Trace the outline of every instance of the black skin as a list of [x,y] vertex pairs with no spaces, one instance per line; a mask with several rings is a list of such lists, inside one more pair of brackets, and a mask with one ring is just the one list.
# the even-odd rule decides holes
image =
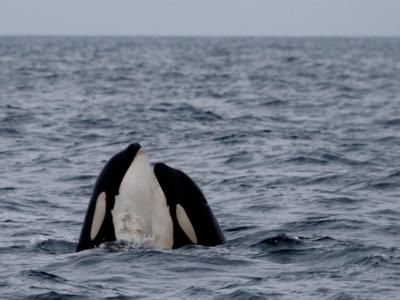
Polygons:
[[162,163],[158,163],[154,165],[154,172],[166,197],[172,219],[174,226],[174,230],[173,237],[174,241],[173,248],[178,248],[186,245],[193,244],[182,230],[178,223],[176,216],[176,205],[178,204],[183,207],[195,231],[197,239],[197,244],[207,246],[213,246],[222,244],[226,241],[217,221],[212,212],[203,194],[197,185],[192,181],[190,177],[180,170],[174,169]]
[[[173,237],[174,241],[173,248],[178,248],[187,245],[193,244],[183,231],[177,222],[176,213],[176,205],[179,204],[184,208],[191,222],[196,234],[197,240],[197,244],[207,246],[214,246],[225,242],[224,236],[204,196],[198,186],[191,180],[189,176],[179,170],[171,168],[161,162],[154,165],[154,171],[158,181],[166,197],[173,223]],[[118,193],[120,184],[131,163],[132,163],[138,151],[142,147],[138,144],[131,144],[127,148],[110,159],[101,172],[95,184],[94,190],[87,211],[76,251],[80,251],[98,246],[102,243],[116,240],[114,225],[112,219],[111,211],[114,207],[115,201],[115,197]],[[106,192],[106,215],[97,235],[93,241],[90,239],[90,231],[95,208],[98,196],[102,192]]]
[[[95,184],[84,221],[80,237],[76,251],[81,251],[87,249],[96,247],[102,243],[116,240],[114,225],[112,219],[111,211],[114,207],[115,201],[115,197],[118,193],[120,184],[124,176],[135,157],[138,151],[141,147],[140,144],[135,143],[129,145],[126,149],[112,157],[107,163],[101,172]],[[91,226],[97,200],[98,196],[101,192],[106,192],[106,215],[97,235],[93,241],[91,240],[90,235]]]

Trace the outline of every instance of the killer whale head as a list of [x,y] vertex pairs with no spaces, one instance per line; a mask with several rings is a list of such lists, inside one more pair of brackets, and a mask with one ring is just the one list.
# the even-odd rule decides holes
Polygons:
[[211,210],[205,197],[200,189],[190,177],[182,171],[170,167],[163,163],[158,163],[154,165],[154,172],[167,198],[170,214],[174,224],[174,230],[173,234],[174,242],[174,249],[189,244],[197,244],[207,246],[213,246],[224,243],[225,239],[218,223]]
[[119,239],[128,240],[148,239],[155,248],[170,249],[192,244],[211,246],[220,244],[225,241],[223,234],[201,190],[188,175],[181,171],[160,163],[151,166],[140,144],[135,143],[129,145],[126,149],[115,155],[107,162],[96,181],[83,224],[77,248],[78,251],[96,247],[105,242],[112,241]]
[[108,161],[99,175],[96,181],[86,213],[77,247],[77,252],[86,249],[96,247],[102,243],[108,241],[112,241],[116,240],[113,218],[111,212],[115,204],[115,197],[118,193],[120,185],[130,165],[133,161],[137,153],[141,147],[139,144],[130,144],[126,149],[115,155]]

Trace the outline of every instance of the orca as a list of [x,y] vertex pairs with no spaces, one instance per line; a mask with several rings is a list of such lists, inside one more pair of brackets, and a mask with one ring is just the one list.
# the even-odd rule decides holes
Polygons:
[[158,163],[151,165],[141,145],[137,143],[132,143],[126,149],[115,155],[107,162],[96,181],[83,224],[76,252],[97,247],[103,243],[116,240],[139,241],[145,241],[155,248],[162,249],[173,249],[192,244],[207,246],[215,246],[225,242],[224,235],[201,190],[188,175],[181,171],[170,167],[163,163]]

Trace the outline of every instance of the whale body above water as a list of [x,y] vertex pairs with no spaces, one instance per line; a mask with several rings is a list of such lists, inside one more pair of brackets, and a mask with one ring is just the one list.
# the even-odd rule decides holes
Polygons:
[[181,171],[170,167],[163,163],[158,163],[151,165],[143,149],[139,144],[135,143],[129,145],[126,149],[115,155],[107,162],[96,181],[86,214],[77,247],[77,251],[96,247],[103,243],[116,240],[139,241],[146,240],[152,247],[162,249],[171,249],[193,244],[207,246],[214,246],[225,242],[224,235],[201,190],[188,175]]

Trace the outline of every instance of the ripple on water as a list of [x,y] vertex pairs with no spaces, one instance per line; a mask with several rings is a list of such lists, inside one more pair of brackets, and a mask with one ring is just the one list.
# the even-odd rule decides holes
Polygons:
[[[251,299],[397,299],[399,278],[399,152],[400,74],[398,70],[400,39],[350,38],[248,38],[0,37],[0,292],[4,299],[132,299],[138,298]],[[96,176],[109,158],[132,142],[140,142],[157,161],[164,161],[190,174],[202,188],[227,238],[227,244],[212,248],[191,246],[173,250],[150,249],[143,243],[132,244],[121,241],[104,244],[98,248],[75,253],[76,244]]]
[[70,253],[75,251],[76,247],[76,242],[74,242],[70,239],[56,239],[43,236],[37,236],[32,239],[30,243],[30,247],[33,251],[37,252],[35,251],[51,254],[55,254]]

